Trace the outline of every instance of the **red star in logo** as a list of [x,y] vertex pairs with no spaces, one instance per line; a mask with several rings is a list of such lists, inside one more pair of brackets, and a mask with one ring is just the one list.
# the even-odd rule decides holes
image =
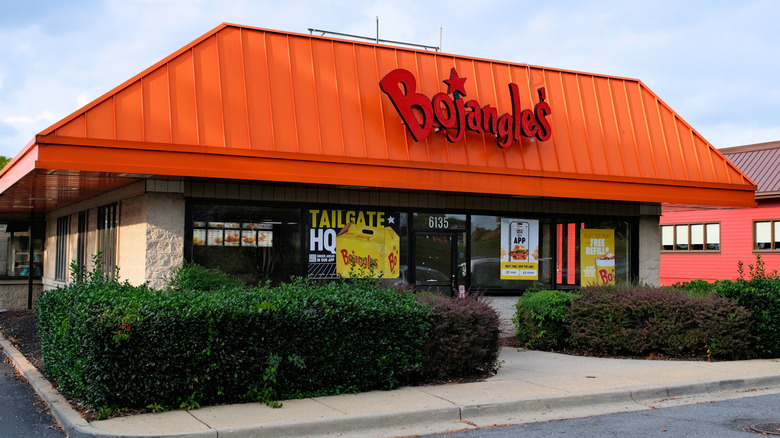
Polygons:
[[466,96],[464,85],[466,78],[460,78],[457,73],[455,68],[453,67],[450,73],[450,78],[442,81],[448,85],[447,94],[453,93],[455,99],[457,99],[461,96]]

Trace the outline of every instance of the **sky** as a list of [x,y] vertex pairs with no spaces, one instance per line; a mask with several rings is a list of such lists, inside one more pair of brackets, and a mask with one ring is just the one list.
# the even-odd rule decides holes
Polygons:
[[302,33],[310,28],[375,37],[379,18],[379,38],[437,46],[445,53],[639,79],[708,141],[718,148],[780,140],[780,1],[705,1],[513,0],[358,0],[354,1],[252,0],[0,0],[0,155],[13,157],[39,132],[224,22]]

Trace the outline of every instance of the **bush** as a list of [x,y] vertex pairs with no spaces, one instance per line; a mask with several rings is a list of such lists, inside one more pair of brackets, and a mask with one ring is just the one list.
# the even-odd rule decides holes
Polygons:
[[780,280],[775,278],[754,278],[750,280],[722,281],[717,283],[717,292],[735,301],[745,308],[752,312],[753,325],[751,333],[755,340],[754,346],[752,350],[752,356],[760,358],[775,358],[780,357]]
[[421,293],[418,297],[418,301],[432,307],[432,312],[430,316],[431,326],[426,340],[422,348],[422,364],[416,378],[424,380],[451,380],[474,375],[482,375],[496,368],[496,363],[500,349],[499,343],[500,321],[497,312],[488,304],[481,301],[478,295],[469,295],[465,298],[451,298],[433,294]]
[[716,293],[715,290],[716,286],[704,280],[692,280],[688,282],[680,282],[673,285],[672,287],[664,288],[666,290],[673,291],[680,290],[684,292],[688,295],[694,298],[708,298],[711,294]]
[[361,391],[373,389],[391,389],[399,386],[409,373],[420,369],[423,345],[430,327],[430,308],[417,302],[412,293],[400,293],[391,289],[376,289],[371,279],[351,279],[315,285],[309,280],[297,279],[289,284],[283,284],[276,288],[266,290],[266,298],[276,309],[272,326],[267,327],[268,333],[274,333],[274,348],[282,357],[300,356],[305,367],[302,371],[289,368],[279,374],[283,398]]
[[517,310],[512,320],[516,329],[516,340],[526,347],[533,349],[546,350],[562,348],[568,346],[570,334],[568,312],[572,299],[577,293],[551,290],[527,291],[518,301],[516,305]]
[[241,280],[216,269],[210,269],[191,262],[186,262],[174,270],[169,281],[168,288],[173,291],[177,292],[186,291],[198,291],[207,292],[222,289],[239,289],[244,287],[245,283]]
[[[45,292],[36,304],[46,370],[65,393],[96,407],[195,407],[199,405],[259,401],[396,387],[408,374],[421,368],[422,346],[428,334],[430,307],[415,302],[414,295],[375,289],[366,281],[340,281],[318,286],[302,279],[276,288],[260,287],[247,291],[240,287],[210,287],[210,292],[177,287],[161,291],[114,281],[98,272],[85,281]],[[178,278],[191,278],[190,272]]]
[[570,311],[572,345],[594,353],[615,355],[622,354],[639,355],[658,353],[674,356],[701,355],[710,354],[714,357],[727,358],[743,358],[748,356],[752,345],[750,312],[727,298],[714,296],[706,299],[693,298],[680,291],[665,292],[661,289],[647,286],[584,287],[580,296],[573,299]]

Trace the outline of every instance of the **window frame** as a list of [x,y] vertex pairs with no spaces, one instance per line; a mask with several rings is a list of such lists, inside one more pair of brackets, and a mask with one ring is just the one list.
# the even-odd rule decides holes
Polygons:
[[[780,251],[780,232],[775,232],[780,230],[780,219],[754,219],[752,222],[752,249],[753,253],[772,253]],[[758,248],[759,242],[757,241],[758,237],[757,226],[758,223],[769,223],[769,248]]]
[[[721,222],[717,221],[710,222],[698,221],[697,222],[679,223],[670,223],[660,224],[661,242],[660,248],[662,253],[720,253],[722,248],[721,235]],[[664,236],[664,229],[671,226],[671,236],[672,240],[671,245],[665,245]],[[709,231],[713,225],[717,225],[717,242],[712,242]],[[694,230],[697,227],[701,227],[701,244],[693,243],[695,239]],[[684,235],[685,241],[678,241],[679,235]],[[718,245],[717,249],[710,249],[709,245]],[[685,228],[687,228],[683,234],[679,232]],[[700,246],[700,248],[694,248],[694,246]]]

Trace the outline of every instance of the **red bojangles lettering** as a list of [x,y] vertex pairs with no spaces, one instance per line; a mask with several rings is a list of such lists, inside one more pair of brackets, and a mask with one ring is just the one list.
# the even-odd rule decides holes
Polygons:
[[379,83],[381,89],[389,98],[401,117],[414,140],[419,142],[425,140],[433,128],[435,122],[446,130],[446,139],[452,143],[462,141],[466,130],[477,132],[491,132],[496,136],[498,146],[502,148],[509,147],[513,141],[520,141],[522,137],[535,137],[541,141],[549,140],[551,136],[551,125],[547,118],[551,113],[551,107],[546,101],[546,93],[544,88],[538,88],[539,101],[532,109],[522,109],[519,88],[516,84],[509,83],[509,89],[512,106],[512,114],[506,113],[500,115],[497,109],[489,105],[483,107],[475,100],[464,101],[462,96],[466,96],[464,84],[466,79],[459,77],[456,70],[452,67],[449,79],[442,81],[448,85],[448,91],[436,93],[431,99],[420,93],[415,92],[416,80],[412,73],[404,69],[396,69],[387,74]]
[[347,265],[357,266],[364,269],[376,269],[379,265],[379,261],[376,259],[371,257],[371,255],[363,256],[356,255],[354,250],[350,254],[346,249],[342,249],[341,254],[344,264]]
[[389,269],[391,273],[394,273],[397,265],[398,259],[395,253],[391,251],[388,255],[388,257]]

